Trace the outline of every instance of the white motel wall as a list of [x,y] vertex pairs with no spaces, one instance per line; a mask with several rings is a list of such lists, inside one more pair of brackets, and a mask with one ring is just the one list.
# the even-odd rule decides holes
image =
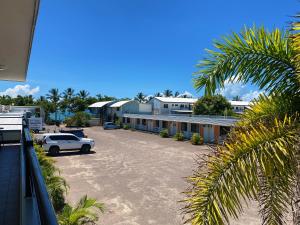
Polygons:
[[236,118],[227,117],[209,116],[193,116],[171,115],[157,115],[127,114],[123,114],[123,123],[128,125],[132,128],[145,131],[157,133],[163,129],[167,129],[170,135],[173,136],[178,132],[182,132],[186,138],[190,138],[193,133],[199,133],[199,135],[203,137],[205,143],[218,143],[222,141],[225,137],[230,128],[237,122]]

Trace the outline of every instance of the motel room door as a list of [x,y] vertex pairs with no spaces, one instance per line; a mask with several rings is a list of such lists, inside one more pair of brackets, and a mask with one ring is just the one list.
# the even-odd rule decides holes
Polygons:
[[203,132],[204,138],[203,136],[204,142],[206,142],[207,143],[215,141],[214,140],[214,130],[212,126],[213,125],[203,125],[204,130]]
[[172,135],[172,136],[176,134],[176,122],[170,122],[170,135]]

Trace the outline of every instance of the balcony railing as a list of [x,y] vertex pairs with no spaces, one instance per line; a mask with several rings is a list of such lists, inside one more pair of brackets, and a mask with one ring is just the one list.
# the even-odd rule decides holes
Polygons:
[[28,128],[23,128],[22,142],[21,153],[21,191],[21,225],[58,225],[56,215],[48,194],[47,189],[37,157],[33,145],[33,141],[30,134]]

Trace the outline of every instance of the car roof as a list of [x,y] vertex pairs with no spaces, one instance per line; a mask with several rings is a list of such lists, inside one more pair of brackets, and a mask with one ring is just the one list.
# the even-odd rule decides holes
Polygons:
[[47,136],[51,136],[49,135],[54,136],[60,135],[69,136],[76,136],[74,134],[68,133],[46,133],[42,135]]

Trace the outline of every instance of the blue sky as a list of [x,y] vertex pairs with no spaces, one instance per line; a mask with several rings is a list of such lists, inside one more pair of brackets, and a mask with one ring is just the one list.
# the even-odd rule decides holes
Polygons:
[[[141,91],[149,95],[167,89],[177,90],[181,92],[188,91],[198,96],[203,95],[194,91],[192,80],[192,73],[196,71],[195,64],[205,56],[204,48],[212,48],[212,40],[234,31],[238,31],[245,25],[264,25],[268,28],[281,27],[288,27],[288,23],[299,9],[300,5],[298,0],[253,0],[249,1],[233,0],[213,0],[207,1],[195,0],[55,0],[43,0],[41,2],[39,14],[27,77],[27,82],[18,83],[1,81],[0,86],[0,91],[6,93],[31,93],[37,96],[46,94],[50,88],[57,88],[61,91],[72,86],[75,90],[86,89],[93,95],[98,93],[120,97],[132,97]],[[254,87],[247,85],[243,87],[231,85],[224,93],[229,96],[232,91],[242,95],[250,94],[256,91]]]

